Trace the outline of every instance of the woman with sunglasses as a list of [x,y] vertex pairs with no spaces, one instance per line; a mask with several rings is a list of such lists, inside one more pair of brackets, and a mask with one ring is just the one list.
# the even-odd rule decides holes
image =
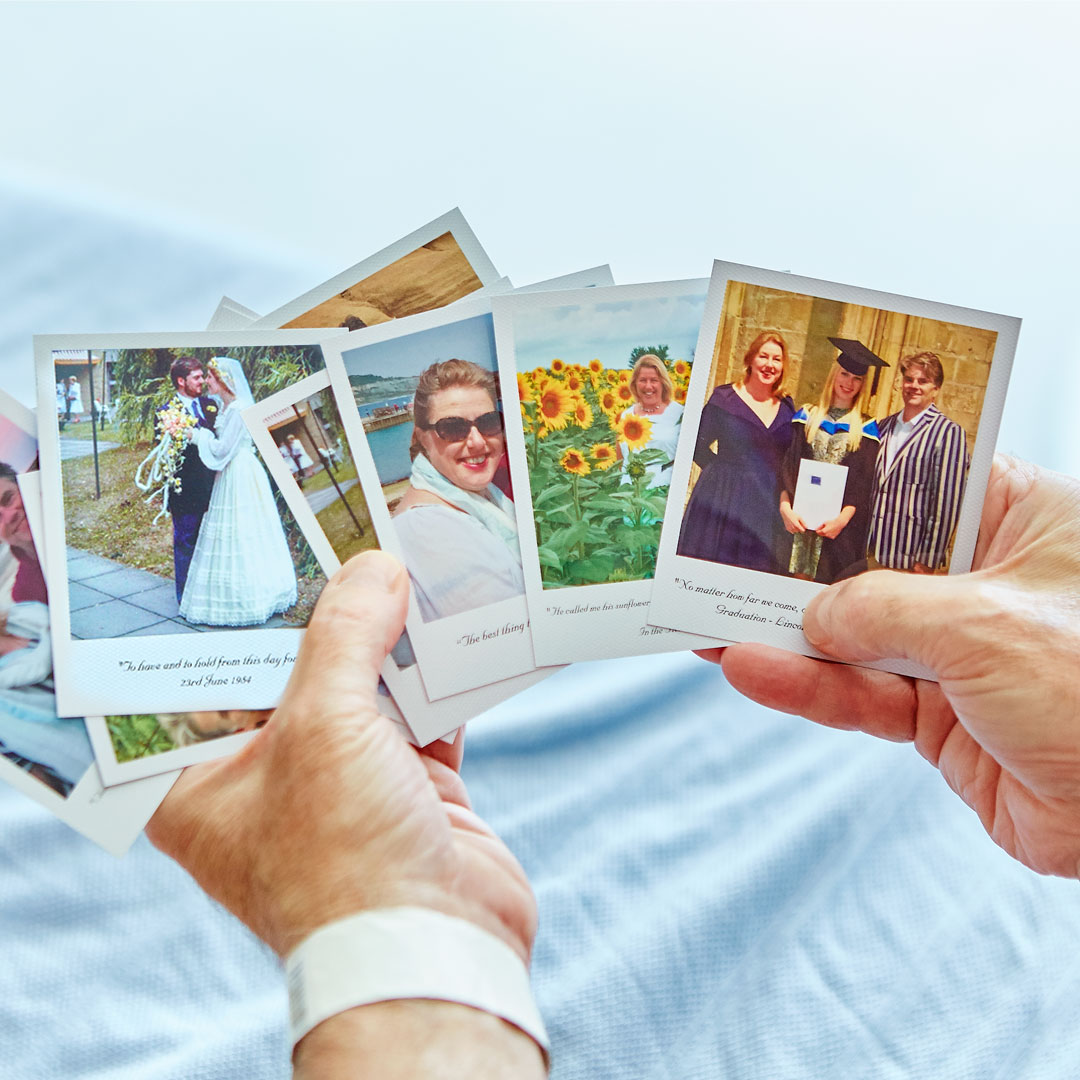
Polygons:
[[505,440],[493,374],[472,362],[453,359],[432,364],[421,376],[415,392],[410,485],[392,512],[421,616],[428,622],[525,593],[513,504],[492,482],[505,454]]

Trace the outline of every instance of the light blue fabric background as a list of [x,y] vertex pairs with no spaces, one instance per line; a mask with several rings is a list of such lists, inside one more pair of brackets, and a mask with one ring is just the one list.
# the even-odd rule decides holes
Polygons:
[[[536,993],[554,1039],[555,1080],[862,1077],[1073,1078],[1080,1055],[1080,893],[1075,883],[1039,878],[1004,856],[914,749],[820,728],[752,706],[727,687],[718,669],[687,655],[577,665],[495,710],[471,726],[465,773],[477,807],[520,857],[537,891],[542,919],[534,963]],[[142,839],[117,863],[7,787],[0,786],[0,1057],[5,1077],[224,1079],[287,1076],[284,991],[274,957]],[[225,287],[241,295],[275,287],[284,297],[310,283],[302,268],[250,264],[237,255],[32,198],[0,188],[0,232],[18,229],[28,241],[4,249],[0,277],[10,342],[38,327],[200,327]],[[4,370],[28,360],[9,344]]]
[[[202,329],[223,293],[265,312],[459,202],[498,267],[519,284],[611,260],[618,282],[705,276],[714,256],[1023,316],[1024,322],[1001,445],[1074,473],[1079,461],[1075,252],[1080,248],[1075,103],[1080,97],[1075,8],[1034,4],[401,5],[0,4],[0,39],[10,46],[0,69],[0,384],[26,399],[31,389],[29,337],[33,332]],[[915,750],[778,716],[738,698],[716,668],[685,655],[577,665],[472,724],[465,772],[475,803],[524,863],[541,903],[534,985],[553,1037],[555,1080],[850,1080],[1067,1080],[1080,1063],[1080,892],[1076,883],[1039,878],[1004,856]],[[0,1075],[18,1080],[266,1080],[288,1076],[284,992],[275,959],[143,839],[118,863],[0,784]]]

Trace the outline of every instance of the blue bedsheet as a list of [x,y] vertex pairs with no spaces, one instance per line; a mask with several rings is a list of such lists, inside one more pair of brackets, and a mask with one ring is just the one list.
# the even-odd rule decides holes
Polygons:
[[[533,963],[537,995],[553,1036],[555,1080],[759,1078],[1074,1078],[1080,1071],[1080,890],[1076,883],[1036,877],[997,850],[970,813],[912,748],[823,729],[752,706],[727,687],[719,670],[686,655],[576,665],[472,724],[465,772],[476,805],[520,857],[537,890],[542,920]],[[28,800],[0,784],[0,1076],[73,1080],[258,1080],[289,1075],[284,988],[274,956],[143,840],[119,863],[55,821]],[[199,329],[223,292],[263,310],[340,268],[276,264],[0,188],[0,374],[7,388],[15,366],[29,363],[29,333],[59,330]]]

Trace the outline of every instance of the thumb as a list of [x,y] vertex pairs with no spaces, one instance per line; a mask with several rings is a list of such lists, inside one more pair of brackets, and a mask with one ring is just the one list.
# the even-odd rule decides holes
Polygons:
[[[368,707],[375,713],[376,685],[385,658],[403,631],[408,592],[408,578],[402,566],[390,556],[378,550],[363,553],[349,560],[329,581],[320,597],[306,631],[278,710],[281,715],[303,716],[306,728],[323,721],[336,722],[343,714],[355,717],[358,709]],[[311,698],[318,697],[318,708]]]
[[841,660],[868,661],[890,658],[908,659],[938,671],[943,639],[960,613],[958,606],[964,604],[964,593],[956,578],[907,574],[891,571],[871,571],[832,586],[816,595],[804,610],[803,632],[814,647]]

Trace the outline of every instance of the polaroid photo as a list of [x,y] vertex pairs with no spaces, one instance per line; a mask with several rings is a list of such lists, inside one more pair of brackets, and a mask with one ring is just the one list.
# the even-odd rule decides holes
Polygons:
[[339,328],[356,330],[449,305],[499,280],[499,275],[460,210],[456,208],[259,319],[254,328]]
[[431,312],[326,343],[327,368],[382,548],[401,559],[412,582],[407,626],[428,698],[433,701],[535,670],[521,562],[518,530],[507,468],[490,299],[480,298],[449,310]]
[[174,782],[176,773],[108,792],[103,788],[83,718],[58,718],[53,687],[46,580],[40,554],[44,552],[39,473],[34,471],[37,461],[36,421],[33,413],[0,390],[0,777],[83,835],[117,856],[125,853]]
[[[329,577],[351,556],[378,544],[373,518],[327,372],[317,373],[248,409],[244,415],[253,439],[325,574]],[[469,720],[545,677],[549,672],[535,672],[493,682],[485,686],[436,701],[429,700],[406,632],[383,666],[383,679],[420,746],[451,732]],[[373,501],[381,502],[381,491]]]
[[325,366],[316,332],[248,331],[186,334],[48,335],[35,340],[40,400],[57,402],[41,416],[41,464],[49,560],[58,708],[62,716],[272,708],[276,704],[292,666],[302,630],[325,581],[321,568],[259,459],[240,414],[243,407]]
[[606,263],[594,267],[539,281],[524,286],[516,287],[512,290],[516,294],[612,286],[615,282],[610,266]]
[[708,641],[651,626],[647,622],[655,561],[671,467],[681,430],[683,405],[708,282],[689,280],[494,298],[493,305],[501,384],[516,383],[520,401],[519,413],[507,416],[507,440],[535,656],[539,665],[690,649]]
[[[153,713],[88,717],[86,724],[102,781],[110,792],[131,787],[131,781],[143,782],[144,778],[231,755],[247,743],[266,720],[265,712],[242,709],[225,710],[199,710],[175,713]],[[394,723],[407,741],[416,742],[385,686],[379,686],[378,711]]]
[[[1017,318],[729,263],[715,262],[687,400],[684,436],[676,456],[659,554],[650,621],[727,640],[761,642],[816,656],[801,631],[802,611],[813,596],[830,583],[881,567],[912,573],[957,573],[970,567],[1020,322]],[[926,671],[904,661],[883,661],[869,666],[925,677]],[[806,516],[832,515],[814,528]]]
[[207,331],[226,330],[238,330],[247,329],[260,318],[259,314],[227,296],[223,296],[206,327]]

